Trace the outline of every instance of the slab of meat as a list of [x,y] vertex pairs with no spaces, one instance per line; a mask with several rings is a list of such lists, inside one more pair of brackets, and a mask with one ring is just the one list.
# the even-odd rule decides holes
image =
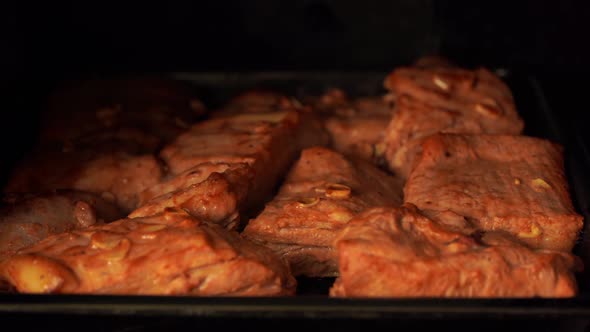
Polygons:
[[570,199],[567,182],[564,173],[561,147],[546,140],[522,136],[478,135],[462,135],[440,134],[428,138],[423,145],[424,150],[409,178],[404,188],[405,202],[414,204],[429,217],[443,223],[456,225],[458,229],[498,230],[511,234],[532,247],[568,251],[574,246],[584,219],[575,212]]
[[195,124],[191,128],[162,150],[161,157],[168,164],[171,174],[178,174],[202,163],[247,163],[267,176],[272,173],[272,169],[285,167],[286,161],[294,159],[301,148],[311,145],[326,143],[327,139],[322,131],[320,125],[311,113],[292,105],[279,111],[260,113],[243,113],[212,119]]
[[468,236],[449,230],[419,214],[413,206],[398,208],[377,208],[366,211],[351,221],[335,240],[337,250],[340,275],[330,292],[331,296],[340,297],[573,297],[577,291],[576,281],[573,273],[577,262],[574,257],[566,253],[530,249],[495,232],[485,233],[478,238]]
[[127,152],[123,146],[118,149],[102,146],[103,147],[66,150],[49,149],[40,153],[36,153],[16,167],[4,191],[9,192],[31,192],[48,191],[60,189],[72,189],[91,192],[100,195],[106,199],[117,203],[123,211],[129,212],[136,208],[139,200],[138,195],[146,189],[159,183],[163,174],[162,167],[154,155],[148,154],[135,154]]
[[[177,193],[181,192],[185,201],[189,192],[202,192],[201,189],[187,191],[186,187],[195,185],[218,168],[233,167],[240,165],[247,165],[247,170],[242,172],[248,179],[249,183],[245,188],[245,197],[237,207],[242,214],[250,215],[259,210],[271,196],[290,165],[297,157],[302,149],[309,146],[327,144],[328,138],[319,122],[311,112],[290,104],[290,106],[279,111],[263,113],[243,113],[211,119],[197,124],[171,144],[165,147],[161,153],[161,157],[167,164],[170,172],[169,179],[155,189],[151,189],[142,196],[147,197],[166,194],[171,190]],[[169,202],[177,200],[173,194],[164,199]],[[155,198],[160,201],[154,205],[148,201],[144,203],[153,206],[160,205],[161,199]],[[198,201],[203,198],[195,197],[191,201]],[[230,188],[236,185],[228,184]]]
[[300,158],[292,168],[276,197],[269,203],[258,217],[250,221],[242,234],[247,238],[270,248],[289,262],[294,275],[319,276],[333,276],[337,274],[336,259],[332,243],[337,232],[345,226],[350,219],[368,207],[401,204],[401,181],[386,174],[364,160],[350,160],[336,152],[325,148],[317,147],[304,150]]
[[468,70],[451,67],[405,67],[394,70],[385,80],[385,85],[395,96],[396,105],[393,117],[388,127],[383,141],[386,160],[391,170],[406,178],[413,165],[413,160],[420,150],[420,143],[425,137],[437,133],[494,134],[520,134],[523,128],[523,122],[517,113],[510,90],[500,79],[486,69]]
[[24,249],[0,264],[0,275],[18,291],[25,293],[71,293],[218,296],[273,296],[294,294],[296,283],[285,264],[267,249],[244,240],[237,233],[227,231],[216,225],[201,222],[181,211],[168,211],[146,218],[123,219],[112,223],[69,232],[51,236],[31,247]]
[[50,235],[77,228],[82,228],[101,223],[113,221],[123,217],[123,213],[113,204],[94,194],[78,191],[67,190],[47,193],[31,194],[12,194],[4,196],[0,208],[0,260],[5,256],[22,248],[33,244]]
[[[241,214],[246,207],[245,203],[249,190],[253,188],[253,182],[254,175],[251,168],[246,164],[229,165],[225,164],[201,164],[201,169],[197,166],[171,180],[156,187],[164,191],[176,187],[171,191],[155,197],[144,203],[128,216],[131,218],[151,216],[172,207],[179,208],[200,219],[219,224],[228,229],[234,230],[240,226]],[[221,166],[222,171],[207,173],[215,169],[211,166]],[[204,173],[209,175],[202,181]],[[152,188],[151,193],[155,192]]]
[[322,115],[325,126],[331,137],[333,149],[348,156],[356,157],[371,161],[377,161],[383,152],[383,146],[378,144],[383,140],[386,128],[392,117],[392,109],[387,97],[363,97],[351,99],[340,89],[331,89],[316,100],[311,102],[315,110]]
[[[177,175],[165,176],[161,181],[161,182],[147,189],[139,194],[139,202],[138,206],[144,206],[151,200],[155,198],[175,191],[182,190],[202,182],[208,178],[213,173],[222,173],[231,168],[232,168],[232,164],[224,163],[202,163],[187,170]],[[238,167],[245,164],[236,164]]]

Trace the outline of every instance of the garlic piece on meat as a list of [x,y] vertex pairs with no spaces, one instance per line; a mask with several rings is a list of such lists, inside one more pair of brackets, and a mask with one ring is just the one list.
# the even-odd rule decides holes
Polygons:
[[458,253],[464,251],[465,251],[465,245],[461,243],[455,242],[453,242],[447,245],[447,250],[451,253]]
[[405,161],[405,157],[407,153],[407,146],[405,145],[401,147],[394,153],[394,155],[392,161],[393,166],[398,168],[402,167]]
[[334,221],[345,223],[349,221],[353,216],[351,213],[347,212],[340,212],[336,211],[338,212],[333,212],[329,214],[329,218]]
[[385,143],[378,143],[374,145],[373,155],[378,158],[382,157],[384,155],[386,148],[386,147]]
[[106,252],[105,252],[103,257],[107,260],[112,262],[113,261],[119,261],[124,259],[127,255],[131,247],[131,243],[128,238],[123,238],[118,244],[117,246]]
[[346,198],[350,197],[351,192],[351,188],[345,185],[333,183],[334,184],[329,184],[325,189],[325,194],[327,197],[336,198]]
[[487,117],[495,118],[499,116],[501,113],[499,109],[495,106],[483,103],[479,103],[475,104],[475,111]]
[[437,75],[434,75],[433,78],[433,82],[436,86],[445,91],[449,91],[449,84]]
[[547,189],[551,189],[551,187],[546,181],[541,178],[536,178],[531,181],[531,184],[536,191]]
[[139,231],[143,233],[151,233],[159,231],[164,229],[168,226],[161,224],[144,224],[139,227],[138,228]]
[[70,286],[77,287],[77,279],[72,272],[58,263],[47,258],[31,255],[14,256],[7,264],[6,269],[7,273],[6,277],[13,283],[20,292],[31,293],[48,293],[57,291],[66,283]]
[[539,236],[542,234],[542,230],[537,224],[533,223],[531,226],[531,228],[530,232],[519,232],[518,235],[519,237],[524,238],[534,238]]
[[301,207],[310,207],[315,205],[321,200],[317,197],[309,197],[307,198],[302,198],[297,201],[298,206]]
[[166,228],[168,226],[161,224],[142,224],[142,225],[137,228],[137,229],[141,234],[140,233],[140,238],[144,240],[153,240],[157,238],[157,236],[156,232],[160,231]]
[[94,249],[111,249],[119,245],[120,242],[123,237],[121,235],[110,232],[100,231],[93,234],[90,239],[91,243],[91,247]]

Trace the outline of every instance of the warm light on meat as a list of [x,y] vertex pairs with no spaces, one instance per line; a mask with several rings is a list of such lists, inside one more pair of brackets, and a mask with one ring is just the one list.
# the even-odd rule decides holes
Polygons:
[[201,222],[183,212],[168,210],[160,214],[145,218],[124,219],[111,223],[51,236],[31,247],[24,249],[0,264],[0,275],[19,291],[24,293],[131,294],[212,296],[273,296],[294,294],[296,284],[287,266],[267,249],[241,239],[237,233],[227,231],[216,225]]
[[294,275],[319,276],[333,276],[337,274],[335,255],[332,245],[333,240],[338,231],[344,227],[350,219],[365,209],[373,206],[396,205],[401,204],[401,181],[384,173],[366,161],[360,160],[349,160],[342,155],[329,149],[316,147],[304,150],[301,156],[289,173],[279,192],[258,217],[250,221],[243,233],[245,237],[268,247],[287,260],[291,265]]
[[578,292],[573,272],[576,267],[576,260],[569,253],[533,250],[498,233],[485,233],[480,239],[449,230],[421,215],[411,205],[403,208],[384,208],[370,209],[352,220],[338,236],[335,242],[337,252],[340,275],[330,292],[331,296],[340,297],[548,297],[572,297]]

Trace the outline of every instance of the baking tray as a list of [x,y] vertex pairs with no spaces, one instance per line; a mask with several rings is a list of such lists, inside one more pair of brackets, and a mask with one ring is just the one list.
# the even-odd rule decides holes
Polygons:
[[[229,319],[240,321],[245,320],[258,321],[283,320],[300,321],[351,320],[374,321],[439,319],[469,319],[528,318],[590,320],[590,276],[587,271],[577,274],[580,293],[577,297],[569,299],[378,299],[335,299],[327,297],[327,293],[333,279],[299,279],[300,285],[297,296],[288,298],[212,298],[157,296],[108,296],[0,294],[0,316],[16,318],[31,317],[93,317],[99,319],[106,317],[135,318],[145,321],[149,317],[176,319],[187,318],[223,322]],[[315,72],[246,72],[174,73],[165,75],[193,83],[207,106],[217,107],[233,95],[248,88],[271,89],[287,93],[299,98],[320,93],[331,87],[339,87],[354,96],[383,94],[382,82],[387,72]],[[504,78],[513,91],[519,112],[525,121],[525,134],[549,139],[565,146],[566,170],[575,207],[588,221],[590,214],[590,176],[586,173],[590,166],[589,148],[578,131],[570,129],[570,120],[556,112],[557,105],[549,105],[543,85],[535,76],[500,69],[495,71]],[[584,231],[574,250],[586,265],[590,267],[590,238],[583,237],[589,227],[586,222]]]

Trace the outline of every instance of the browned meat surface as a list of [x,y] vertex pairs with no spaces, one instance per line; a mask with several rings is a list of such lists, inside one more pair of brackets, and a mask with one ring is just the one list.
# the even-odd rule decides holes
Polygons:
[[386,131],[384,140],[385,158],[391,170],[405,177],[410,173],[416,153],[419,154],[420,141],[426,137],[437,132],[448,133],[487,134],[520,134],[523,128],[523,121],[518,116],[510,90],[500,79],[485,69],[470,70],[438,66],[422,68],[416,67],[399,68],[389,75],[385,81],[385,85],[396,97],[396,104],[393,117]]
[[0,275],[22,293],[72,293],[117,294],[186,295],[201,296],[266,296],[289,295],[294,293],[296,284],[287,266],[267,249],[244,240],[237,233],[227,231],[216,225],[201,222],[181,211],[167,211],[161,214],[146,218],[123,219],[112,223],[51,236],[31,247],[24,249],[0,264]]
[[326,119],[325,124],[327,130],[331,135],[334,149],[348,156],[361,158],[370,161],[377,161],[382,153],[382,148],[379,144],[382,140],[388,123],[391,117],[388,115],[372,115],[368,116],[360,115],[357,117],[344,118],[340,117],[333,117]]
[[333,149],[348,156],[356,157],[371,161],[377,161],[383,147],[376,145],[383,140],[387,125],[391,119],[392,113],[387,97],[363,97],[351,99],[340,89],[331,89],[320,97],[309,101],[317,112],[322,115],[325,127],[331,137]]
[[417,213],[415,208],[378,208],[369,210],[350,221],[334,242],[337,250],[340,275],[330,292],[331,296],[342,297],[572,297],[578,292],[573,271],[577,262],[571,255],[564,253],[530,249],[505,237],[500,233],[486,233],[479,239],[448,230]]
[[114,205],[94,194],[77,191],[59,191],[43,194],[12,194],[4,196],[0,210],[0,260],[6,255],[13,253],[17,250],[35,243],[49,235],[59,233],[76,228],[82,228],[105,222],[109,222],[123,217],[122,212]]
[[[198,166],[189,170],[188,174],[181,174],[180,179],[188,179],[188,182],[179,183],[177,189],[151,199],[130,214],[129,218],[144,217],[156,214],[172,207],[180,208],[199,219],[219,224],[229,229],[236,229],[240,224],[240,218],[248,192],[253,187],[252,182],[254,175],[251,168],[245,164],[239,164],[231,166],[226,164],[216,164],[223,165],[224,171],[211,173],[205,180],[199,181],[204,171],[193,177],[190,173],[198,171]],[[212,164],[203,164],[203,170],[212,171]],[[173,183],[169,183],[171,189],[174,185]],[[174,182],[179,179],[173,179],[169,182]]]
[[160,155],[168,164],[172,174],[178,174],[190,168],[205,162],[216,163],[247,163],[256,168],[270,164],[269,159],[274,161],[273,168],[283,164],[295,155],[302,146],[325,143],[326,139],[320,129],[320,125],[308,111],[291,106],[278,111],[262,113],[242,113],[230,116],[221,117],[197,123],[175,141],[164,148]]
[[[269,199],[282,177],[287,171],[289,166],[297,157],[303,147],[326,144],[328,139],[320,124],[311,113],[292,104],[289,108],[265,113],[244,113],[212,119],[194,125],[187,133],[183,134],[173,143],[167,146],[161,153],[162,158],[167,164],[171,173],[172,179],[161,185],[156,191],[160,194],[177,186],[176,192],[182,192],[183,197],[192,192],[202,192],[199,190],[185,190],[185,186],[194,184],[194,181],[206,178],[209,172],[214,170],[213,164],[231,165],[246,164],[250,169],[245,173],[253,175],[243,204],[238,207],[242,213],[248,214],[260,209],[265,201]],[[190,175],[195,168],[199,170],[199,174],[193,177]],[[165,199],[170,203],[177,198]],[[186,181],[187,175],[193,179]]]
[[489,119],[481,124],[489,126],[493,133],[518,132],[522,131],[523,123],[516,111],[513,98],[509,88],[502,80],[486,69],[482,68],[470,70],[453,67],[436,66],[424,68],[416,67],[402,67],[395,70],[384,80],[385,87],[397,96],[407,95],[435,107],[458,111],[467,114],[477,113]]
[[423,145],[424,150],[404,188],[405,202],[414,204],[428,216],[443,223],[456,224],[458,228],[503,231],[513,235],[532,247],[557,250],[570,251],[574,245],[582,225],[583,218],[575,212],[571,202],[563,167],[562,151],[558,145],[541,139],[521,136],[465,135],[436,135],[426,140]]
[[91,192],[99,195],[108,200],[116,202],[123,210],[128,212],[136,208],[139,199],[138,195],[146,189],[159,183],[162,173],[161,167],[155,156],[147,154],[136,155],[123,151],[114,151],[109,147],[104,150],[96,149],[78,149],[61,151],[54,149],[33,155],[14,170],[13,174],[5,188],[5,192],[31,192],[46,191],[58,189],[73,189]]
[[321,276],[333,276],[337,274],[336,259],[332,243],[337,232],[344,227],[351,218],[368,207],[401,204],[401,182],[384,173],[366,161],[347,159],[337,152],[324,148],[316,147],[304,150],[288,175],[277,196],[269,203],[258,217],[250,221],[243,233],[245,237],[268,247],[289,262],[294,275]]
[[142,77],[138,78],[102,79],[75,82],[56,91],[49,99],[47,110],[42,120],[41,141],[54,140],[72,140],[91,132],[98,132],[108,129],[124,127],[133,127],[148,133],[152,133],[165,142],[169,141],[185,130],[201,116],[205,113],[205,108],[188,86],[182,82],[170,79],[151,77]]
[[67,175],[59,181],[59,185],[55,185],[56,188],[72,188],[97,193],[108,199],[113,199],[126,211],[130,211],[137,207],[138,197],[139,193],[152,186],[158,184],[162,174],[161,167],[153,155],[147,155],[133,156],[125,154],[117,154],[115,155],[106,155],[88,162],[79,169],[77,174],[72,175]]
[[[143,206],[151,200],[157,197],[173,192],[184,189],[202,182],[208,178],[213,172],[222,173],[232,167],[232,164],[222,163],[202,163],[187,170],[177,175],[165,176],[161,181],[161,182],[147,189],[139,194],[139,202],[138,206]],[[240,166],[244,164],[236,164]]]

